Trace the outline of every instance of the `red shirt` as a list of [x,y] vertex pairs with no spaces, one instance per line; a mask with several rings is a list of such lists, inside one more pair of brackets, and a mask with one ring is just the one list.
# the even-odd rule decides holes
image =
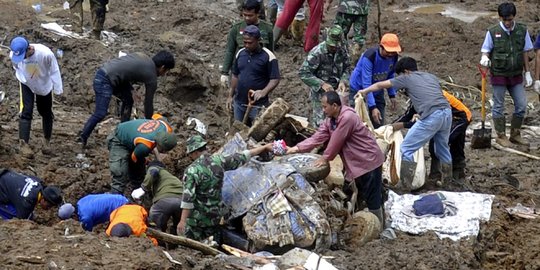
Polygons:
[[323,157],[328,160],[332,160],[339,154],[343,162],[345,173],[345,178],[350,181],[371,171],[379,167],[383,164],[385,158],[374,137],[367,128],[353,109],[347,106],[342,106],[339,115],[335,121],[330,118],[326,118],[314,135],[298,144],[297,146],[301,152],[307,152],[320,145],[328,141],[328,145],[323,154]]

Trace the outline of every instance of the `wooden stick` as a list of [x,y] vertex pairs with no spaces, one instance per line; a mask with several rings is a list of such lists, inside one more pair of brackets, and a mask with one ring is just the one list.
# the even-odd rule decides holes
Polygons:
[[166,242],[174,244],[177,244],[201,251],[202,252],[207,255],[213,255],[224,254],[224,253],[214,248],[197,241],[181,236],[172,235],[152,228],[148,228],[146,232],[147,235]]
[[167,251],[163,250],[163,252],[169,261],[176,264],[181,265],[182,265],[182,263],[174,259]]
[[246,257],[251,259],[257,263],[260,264],[265,264],[272,263],[270,260],[264,257],[255,255],[250,253],[233,247],[222,243],[221,247],[226,251],[237,257]]
[[491,143],[493,147],[499,150],[505,151],[511,153],[517,154],[531,159],[540,160],[540,157],[519,151],[515,149],[507,147],[504,147],[495,142],[495,140],[492,140],[492,143]]

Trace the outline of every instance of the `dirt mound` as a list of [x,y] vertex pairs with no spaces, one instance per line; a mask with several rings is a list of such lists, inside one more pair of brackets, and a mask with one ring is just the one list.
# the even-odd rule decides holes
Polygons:
[[[85,194],[109,191],[110,177],[105,139],[118,120],[111,116],[99,125],[89,141],[89,149],[83,150],[75,142],[75,137],[94,108],[92,82],[96,69],[104,62],[117,56],[119,51],[130,52],[141,51],[151,55],[162,49],[171,49],[177,60],[177,67],[159,82],[155,107],[171,121],[180,137],[180,145],[164,160],[176,175],[181,175],[188,164],[183,141],[196,132],[185,124],[188,117],[196,117],[207,125],[211,151],[223,144],[229,116],[225,109],[225,92],[219,88],[219,71],[228,30],[233,21],[239,19],[232,0],[220,1],[195,0],[155,1],[111,1],[105,27],[120,37],[109,45],[93,40],[60,37],[41,28],[40,23],[54,21],[63,24],[72,24],[67,13],[58,1],[42,0],[43,11],[37,14],[30,6],[34,1],[0,0],[0,41],[6,35],[3,45],[16,35],[25,35],[31,41],[64,51],[63,58],[59,59],[65,94],[54,101],[55,125],[52,141],[56,152],[52,155],[41,154],[41,129],[40,118],[35,109],[31,141],[35,155],[32,160],[19,157],[17,146],[18,87],[6,49],[0,49],[0,90],[6,91],[8,99],[0,105],[1,140],[0,145],[0,166],[42,177],[47,184],[59,185],[66,195],[66,201],[74,203]],[[466,146],[468,178],[477,192],[496,194],[491,221],[482,225],[478,238],[455,242],[439,239],[432,233],[415,237],[400,232],[395,240],[375,240],[354,251],[329,251],[326,255],[334,256],[332,263],[340,269],[533,269],[540,267],[536,250],[539,244],[540,225],[537,221],[511,218],[504,209],[517,203],[532,206],[540,200],[538,161],[494,150],[473,150]],[[1,259],[6,269],[57,268],[76,269],[85,268],[160,269],[224,269],[222,263],[192,250],[180,248],[169,252],[183,266],[175,266],[166,259],[159,248],[154,248],[147,239],[131,238],[127,239],[107,238],[99,226],[94,233],[83,233],[77,223],[59,222],[55,211],[37,210],[37,223],[29,221],[0,222]],[[461,10],[489,13],[469,23],[434,12],[393,12],[412,8],[427,1],[382,0],[383,9],[381,19],[382,32],[396,32],[400,37],[405,54],[418,58],[420,69],[432,72],[459,85],[479,86],[480,76],[476,68],[486,28],[497,21],[496,12],[497,2],[466,0],[451,4]],[[292,45],[292,40],[284,40],[277,51],[282,77],[280,85],[271,95],[271,99],[283,98],[291,105],[291,113],[303,116],[309,115],[308,90],[298,78],[298,70],[305,56],[301,47]],[[518,9],[517,19],[528,24],[530,33],[535,36],[540,29],[537,4],[530,1],[515,2]],[[478,92],[451,87],[474,112],[474,116],[479,119]],[[366,47],[377,46],[377,8],[374,0],[370,16]],[[529,92],[530,109],[526,124],[540,125],[538,96]],[[388,113],[391,120],[406,109],[402,98],[398,111]],[[331,25],[335,10],[326,15],[325,26]],[[519,190],[508,184],[508,178],[520,182]],[[445,6],[453,1],[442,1]],[[539,156],[539,150],[530,152]]]

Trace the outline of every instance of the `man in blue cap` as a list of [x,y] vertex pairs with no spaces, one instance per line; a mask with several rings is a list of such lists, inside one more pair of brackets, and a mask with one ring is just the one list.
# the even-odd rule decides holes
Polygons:
[[230,87],[230,93],[226,105],[229,110],[233,109],[235,120],[242,121],[247,110],[249,100],[251,100],[253,106],[249,112],[247,126],[251,125],[261,107],[269,105],[268,94],[279,84],[280,76],[278,62],[275,55],[268,49],[261,46],[260,43],[261,34],[258,27],[254,25],[249,25],[244,29],[243,38],[244,47],[237,52],[232,69],[232,79]]
[[10,56],[16,76],[20,83],[20,106],[19,135],[22,155],[28,158],[32,158],[33,154],[32,150],[28,144],[30,137],[31,124],[33,113],[33,107],[35,101],[39,113],[42,117],[42,124],[44,135],[44,147],[42,151],[47,154],[50,154],[50,141],[52,132],[54,116],[52,110],[52,93],[59,95],[63,93],[63,89],[61,76],[58,64],[54,54],[49,48],[41,44],[31,44],[23,37],[19,36],[14,38],[11,42],[10,47],[11,51]]

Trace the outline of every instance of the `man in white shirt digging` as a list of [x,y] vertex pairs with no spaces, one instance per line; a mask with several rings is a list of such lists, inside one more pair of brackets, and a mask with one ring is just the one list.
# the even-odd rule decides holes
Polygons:
[[33,152],[29,145],[30,133],[34,102],[35,101],[39,113],[42,117],[42,124],[44,135],[44,146],[41,151],[45,154],[50,154],[50,141],[52,132],[54,116],[52,110],[52,92],[57,95],[63,94],[63,89],[61,76],[58,64],[54,54],[48,47],[40,44],[31,44],[23,37],[18,36],[11,41],[10,50],[11,48],[10,56],[16,76],[20,83],[20,106],[19,137],[21,145],[21,154],[28,158],[33,157]]

